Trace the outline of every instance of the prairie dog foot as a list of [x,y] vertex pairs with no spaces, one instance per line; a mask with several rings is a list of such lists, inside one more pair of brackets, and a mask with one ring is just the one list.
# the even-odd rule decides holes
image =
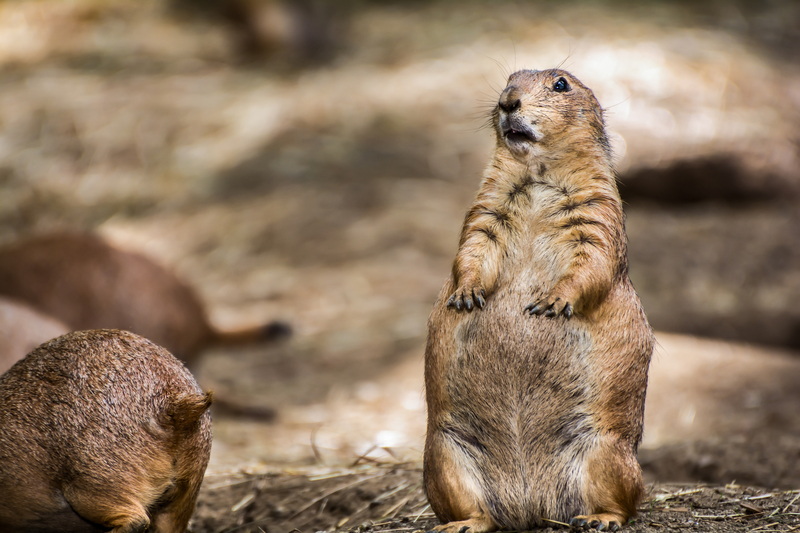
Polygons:
[[128,523],[123,525],[120,525],[112,529],[111,533],[143,533],[148,530],[151,524],[149,518],[144,517],[144,518],[139,520],[133,519]]
[[570,520],[569,525],[574,528],[593,529],[600,531],[609,531],[616,532],[621,528],[622,521],[618,515],[609,513],[600,513],[602,514],[580,515],[576,516]]
[[474,307],[481,309],[485,306],[485,291],[479,284],[471,285],[464,284],[458,287],[458,289],[452,294],[447,303],[448,308],[455,307],[458,312],[464,309],[471,312]]
[[497,527],[491,519],[485,516],[481,516],[462,521],[455,521],[437,526],[427,533],[486,533],[491,531],[495,531]]

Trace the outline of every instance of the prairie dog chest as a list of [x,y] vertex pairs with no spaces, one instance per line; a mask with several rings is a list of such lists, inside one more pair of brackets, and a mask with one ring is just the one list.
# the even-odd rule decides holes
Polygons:
[[590,204],[591,195],[575,186],[565,183],[556,175],[544,173],[512,180],[506,185],[509,190],[507,201],[498,207],[509,214],[509,226],[513,229],[509,233],[500,268],[500,284],[513,283],[521,278],[528,284],[535,279],[535,284],[550,286],[567,273],[577,247],[586,236],[580,226],[597,225],[580,208]]

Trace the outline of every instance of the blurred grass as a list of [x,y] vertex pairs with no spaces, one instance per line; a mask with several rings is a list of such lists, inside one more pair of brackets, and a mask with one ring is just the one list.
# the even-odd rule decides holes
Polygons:
[[[161,0],[41,0],[0,3],[0,243],[57,228],[95,229],[122,247],[140,250],[175,269],[201,291],[215,322],[225,327],[282,317],[294,324],[298,342],[264,359],[286,361],[286,376],[323,367],[350,386],[369,381],[403,357],[421,356],[427,314],[451,265],[460,225],[492,146],[492,133],[481,126],[510,70],[563,65],[591,87],[605,107],[627,203],[631,274],[654,327],[799,348],[800,248],[796,233],[800,185],[800,2],[499,2],[477,1],[304,3],[260,49],[248,51],[241,41],[242,26],[209,6],[190,15]],[[231,365],[228,353],[210,355],[208,374],[241,385],[253,396],[275,366],[258,364],[259,353]],[[253,17],[266,17],[283,3],[252,1]],[[304,40],[303,32],[323,24],[324,40]],[[321,398],[336,388],[324,379],[314,393]],[[392,421],[377,421],[374,429],[391,429]],[[287,402],[305,396],[299,388]]]
[[[288,37],[260,56],[242,56],[234,38],[237,28],[215,2],[176,5],[155,0],[143,2],[82,0],[69,3],[51,1],[3,2],[0,11],[0,241],[64,226],[124,234],[127,245],[139,247],[177,268],[197,284],[215,309],[236,307],[214,287],[225,269],[245,258],[261,279],[280,265],[339,265],[405,248],[436,259],[436,272],[419,272],[420,279],[445,275],[462,213],[473,193],[491,145],[491,133],[480,126],[507,72],[522,66],[544,67],[562,63],[593,88],[607,109],[632,220],[641,220],[653,205],[689,222],[705,204],[723,204],[739,193],[741,209],[714,211],[720,230],[707,233],[720,252],[690,275],[716,277],[719,260],[738,248],[725,217],[756,217],[744,225],[781,236],[800,190],[799,115],[800,75],[793,51],[799,10],[795,2],[524,2],[471,2],[456,10],[452,2],[392,2],[300,3],[289,15],[316,28],[320,14],[330,14],[333,55],[324,60],[304,55],[301,44]],[[689,309],[723,308],[706,302],[696,291],[663,288],[660,255],[683,257],[680,237],[660,249],[635,228],[631,228],[632,271],[656,326],[687,329],[677,316]],[[726,290],[734,294],[733,314],[759,314],[758,307],[728,280]],[[752,203],[775,204],[780,222],[763,225]],[[246,2],[253,18],[283,3]],[[761,276],[760,264],[769,264],[769,250],[754,259],[749,278]],[[688,174],[682,165],[695,160],[721,162]],[[741,338],[792,345],[784,336],[745,335]],[[800,293],[800,284],[786,273],[787,293]],[[175,220],[212,220],[198,227]],[[678,263],[675,277],[684,279],[686,269]],[[693,199],[695,207],[681,205],[684,197]],[[637,265],[636,257],[657,257]],[[673,301],[677,290],[685,309]],[[798,319],[788,308],[789,324]]]

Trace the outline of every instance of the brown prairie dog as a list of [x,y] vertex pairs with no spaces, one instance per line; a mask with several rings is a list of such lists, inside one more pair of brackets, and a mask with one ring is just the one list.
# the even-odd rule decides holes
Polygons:
[[70,328],[54,318],[40,312],[21,302],[0,296],[0,374],[4,373],[16,362],[44,342],[69,332]]
[[0,378],[0,512],[0,530],[75,533],[109,531],[116,532],[183,533],[193,512],[199,488],[209,459],[211,444],[210,393],[203,393],[186,368],[166,350],[132,333],[114,330],[95,330],[70,333],[40,346]]
[[0,248],[0,294],[22,301],[61,321],[73,330],[108,328],[127,330],[143,336],[164,347],[180,359],[191,364],[203,348],[216,343],[228,344],[269,340],[289,334],[290,327],[279,322],[233,332],[219,331],[210,324],[203,305],[196,293],[174,274],[143,255],[115,248],[96,235],[76,232],[60,232],[30,238]]
[[512,74],[492,114],[497,143],[474,203],[466,216],[452,274],[445,284],[430,316],[425,368],[428,421],[424,468],[425,486],[433,510],[443,523],[436,531],[481,533],[501,528],[523,530],[559,522],[600,529],[618,529],[634,515],[644,489],[636,452],[641,436],[647,373],[655,339],[628,276],[624,219],[600,106],[592,92],[567,71],[522,71]]

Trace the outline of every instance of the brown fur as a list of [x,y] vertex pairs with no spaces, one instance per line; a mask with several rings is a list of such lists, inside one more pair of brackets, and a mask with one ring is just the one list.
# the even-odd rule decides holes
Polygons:
[[454,533],[467,527],[474,533],[502,528],[525,530],[555,521],[601,528],[618,528],[634,515],[644,490],[635,452],[641,439],[647,371],[655,340],[628,276],[623,214],[600,107],[592,92],[565,70],[520,71],[512,75],[492,116],[497,142],[474,203],[466,215],[452,274],[441,291],[430,318],[425,367],[428,425],[425,453],[425,486],[433,510],[445,524],[435,529]]
[[99,531],[165,533],[183,533],[194,510],[197,495],[209,459],[211,444],[210,393],[204,394],[186,368],[166,350],[137,335],[117,330],[96,330],[70,333],[40,346],[0,378],[0,512],[0,531],[79,533]]
[[127,330],[141,335],[164,347],[187,363],[191,363],[202,348],[215,343],[238,343],[265,340],[287,333],[289,328],[276,323],[234,332],[219,332],[210,325],[203,305],[194,291],[176,276],[144,256],[115,248],[96,236],[82,233],[56,233],[21,241],[0,249],[0,293],[25,302],[63,322],[73,330],[108,328]]
[[21,359],[28,353],[44,342],[69,332],[70,328],[56,319],[37,311],[24,303],[0,296],[0,374],[6,371],[16,362]]

